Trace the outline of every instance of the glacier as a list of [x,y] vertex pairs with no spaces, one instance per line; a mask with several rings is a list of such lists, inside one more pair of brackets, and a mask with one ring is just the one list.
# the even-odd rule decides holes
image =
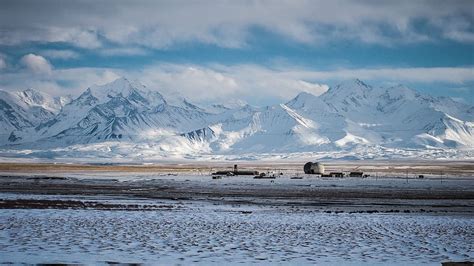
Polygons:
[[228,103],[216,103],[208,105],[195,104],[182,97],[166,98],[157,90],[148,88],[139,82],[120,78],[108,84],[90,87],[77,97],[55,97],[30,89],[15,93],[0,91],[0,157],[4,160],[19,158],[54,160],[101,160],[128,161],[181,160],[272,160],[276,159],[295,160],[304,158],[337,159],[391,159],[418,158],[441,159],[474,159],[474,107],[454,100],[448,97],[434,97],[422,94],[402,85],[385,88],[371,86],[358,79],[345,81],[319,96],[304,92],[287,102],[271,106],[254,107],[236,98]]

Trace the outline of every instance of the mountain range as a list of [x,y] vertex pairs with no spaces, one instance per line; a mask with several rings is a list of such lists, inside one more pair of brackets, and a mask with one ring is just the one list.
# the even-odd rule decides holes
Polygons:
[[437,150],[441,149],[474,150],[474,107],[454,100],[448,97],[435,97],[421,94],[402,85],[386,88],[373,87],[357,79],[341,83],[318,97],[304,91],[288,102],[268,107],[255,107],[236,100],[231,104],[216,103],[208,106],[200,106],[185,99],[166,99],[156,90],[149,89],[140,83],[121,78],[102,86],[91,86],[76,98],[66,97],[54,97],[31,89],[14,93],[0,91],[0,143],[4,152],[27,150],[48,150],[61,149],[67,152],[67,148],[101,144],[109,147],[109,152],[113,154],[113,147],[140,145],[130,155],[142,149],[142,156],[146,156],[147,150],[184,156],[201,154],[214,155],[257,154],[348,151],[365,148]]

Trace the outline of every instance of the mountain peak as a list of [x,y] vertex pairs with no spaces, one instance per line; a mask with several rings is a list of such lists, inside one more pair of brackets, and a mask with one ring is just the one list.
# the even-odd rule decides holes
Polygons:
[[38,106],[52,112],[58,112],[67,101],[67,100],[63,99],[62,101],[58,101],[57,99],[50,95],[46,93],[32,88],[27,89],[22,91],[16,92],[16,96],[20,101],[21,103],[25,104],[30,107]]
[[308,101],[318,97],[310,93],[303,91],[299,93],[295,97],[285,104],[292,106],[298,103],[301,104]]
[[142,88],[146,88],[143,85],[137,82],[132,82],[125,77],[121,77],[109,83],[102,85],[97,85],[91,86],[88,90],[90,93],[101,101],[106,100],[111,97],[116,97],[120,95],[123,97],[127,97]]
[[333,101],[337,98],[339,99],[343,98],[352,97],[357,97],[366,98],[367,96],[374,88],[368,85],[359,79],[352,79],[348,80],[342,82],[335,86],[330,88],[326,93],[322,94],[322,98],[326,100]]
[[294,109],[312,110],[316,110],[321,111],[325,109],[326,105],[319,97],[313,94],[306,92],[302,91],[294,98],[285,104]]
[[373,88],[369,85],[368,85],[361,80],[356,78],[357,79],[352,79],[346,80],[337,85],[335,88],[339,88],[354,89],[371,89]]
[[317,96],[311,93],[305,91],[301,91],[303,92],[298,93],[296,97],[294,98],[304,98],[313,97],[317,97]]
[[419,93],[418,93],[412,89],[409,88],[404,85],[400,84],[391,87],[386,90],[388,95],[392,98],[398,99],[405,98],[411,100],[412,100],[419,96]]
[[110,84],[111,86],[122,87],[130,87],[141,88],[146,87],[137,81],[133,81],[124,77],[120,77],[115,80],[109,83],[104,85],[104,86]]
[[26,101],[27,99],[32,102],[37,103],[44,101],[44,99],[45,97],[43,93],[39,91],[32,88],[29,88],[20,92],[19,91],[19,96]]
[[240,99],[233,99],[229,100],[223,104],[226,108],[233,109],[237,109],[246,107],[248,104],[247,102]]
[[121,77],[116,79],[115,80],[100,86],[96,86],[96,87],[100,87],[105,88],[103,87],[121,88],[127,88],[132,87],[132,83],[126,78],[125,77]]
[[22,91],[22,92],[26,94],[41,94],[41,92],[37,90],[32,88],[29,88]]

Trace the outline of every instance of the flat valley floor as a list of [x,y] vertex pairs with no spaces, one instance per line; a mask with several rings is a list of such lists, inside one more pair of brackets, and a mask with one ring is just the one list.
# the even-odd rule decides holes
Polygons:
[[141,165],[10,164],[0,164],[0,263],[26,264],[43,263],[92,264],[132,263],[155,264],[272,264],[365,265],[369,264],[406,265],[437,265],[450,261],[474,261],[474,162],[421,161],[417,162],[339,162],[326,164],[327,171],[364,171],[370,177],[323,178],[302,173],[302,163],[240,163],[240,169],[252,169],[277,175],[275,179],[255,179],[251,176],[223,176],[214,180],[210,173],[217,170],[231,169],[233,163],[218,163]]

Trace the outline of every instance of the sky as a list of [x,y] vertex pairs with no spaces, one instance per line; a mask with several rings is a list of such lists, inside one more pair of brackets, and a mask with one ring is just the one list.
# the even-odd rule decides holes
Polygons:
[[371,85],[387,87],[402,84],[421,92],[435,96],[448,96],[469,104],[474,104],[474,2],[457,0],[401,1],[320,1],[316,0],[230,1],[193,0],[145,1],[98,0],[94,1],[28,0],[2,0],[0,4],[0,89],[11,91],[33,88],[55,95],[78,95],[89,86],[105,84],[122,76],[139,82],[166,95],[180,95],[196,102],[230,101],[240,99],[259,106],[287,101],[303,90],[318,95],[344,80],[358,78]]

